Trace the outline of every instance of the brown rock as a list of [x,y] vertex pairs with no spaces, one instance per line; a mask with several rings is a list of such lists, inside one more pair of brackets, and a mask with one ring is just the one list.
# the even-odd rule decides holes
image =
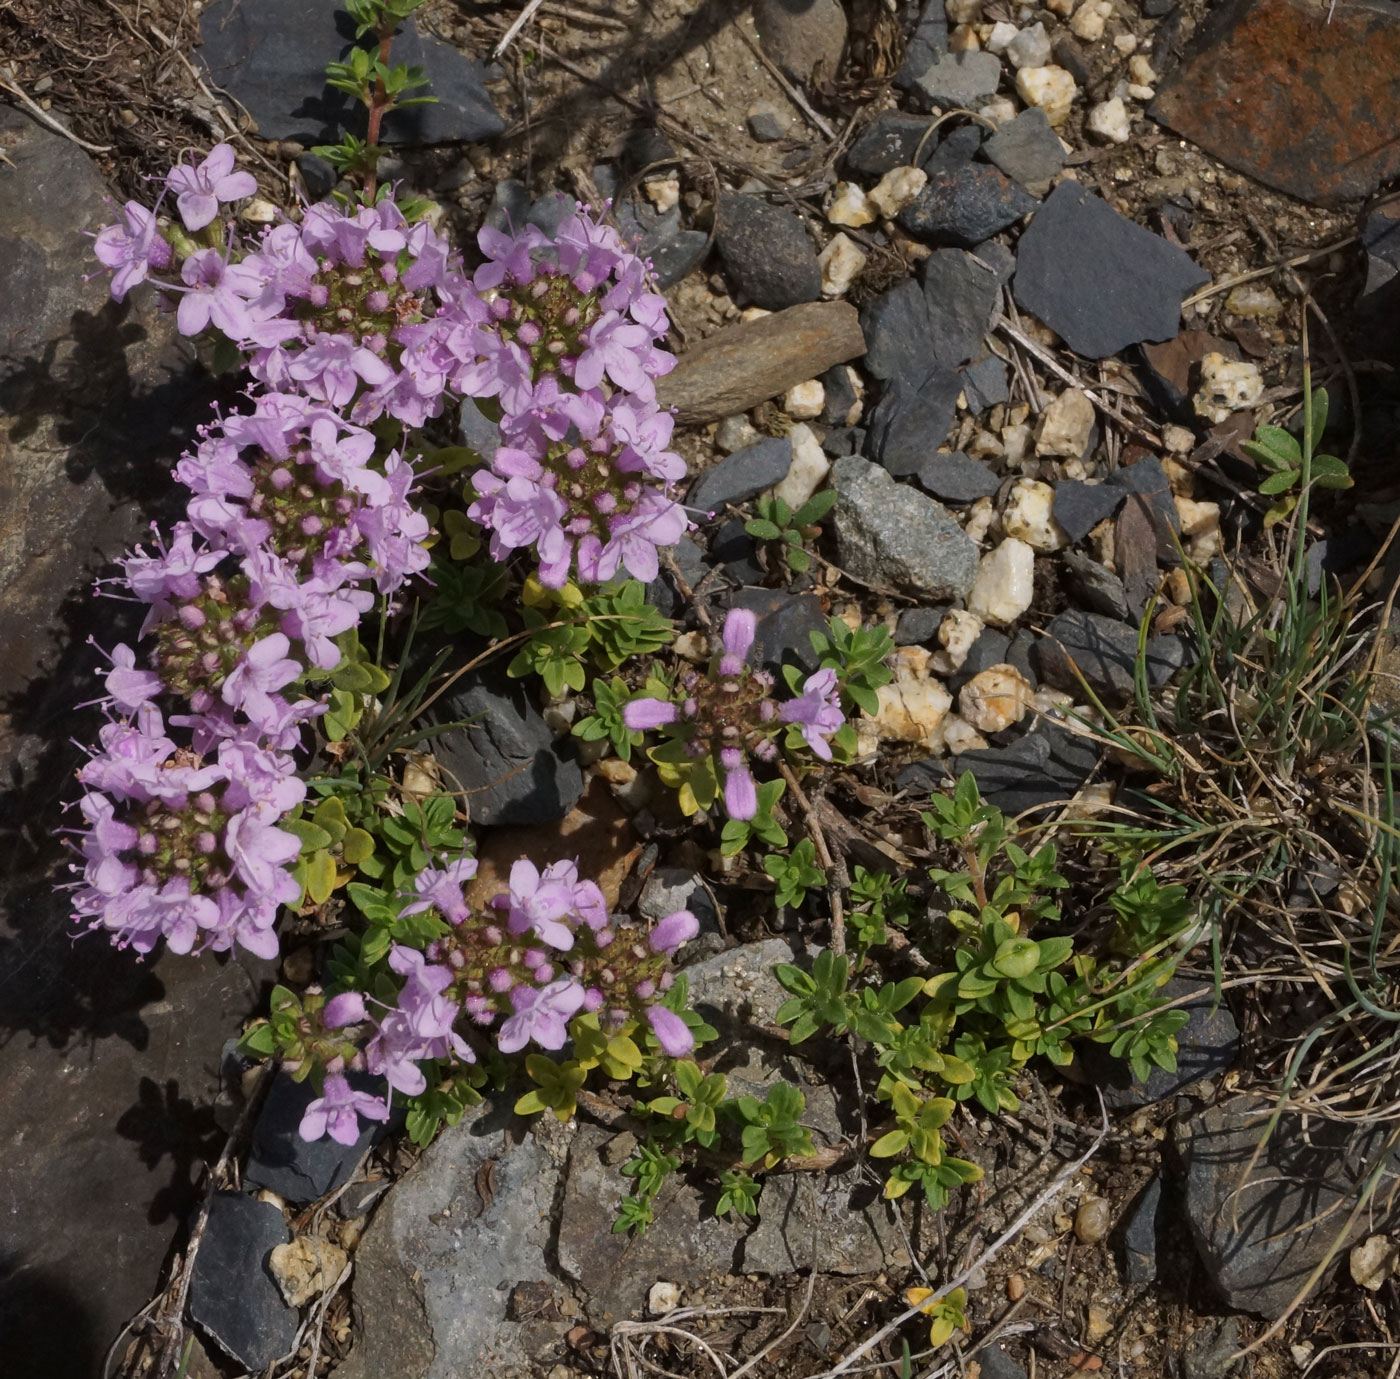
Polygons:
[[1365,196],[1400,172],[1400,34],[1400,20],[1393,7],[1363,2],[1330,8],[1323,0],[1235,0],[1220,7],[1203,27],[1188,56],[1162,86],[1150,112],[1154,118],[1238,170],[1291,195],[1323,205]]
[[862,356],[866,349],[856,309],[846,302],[804,303],[750,322],[727,328],[702,341],[684,355],[676,369],[657,383],[660,405],[677,409],[677,420],[683,424],[699,424],[742,412],[761,402],[787,392],[790,387],[816,377],[834,365]]
[[636,861],[642,846],[605,780],[594,777],[578,803],[561,821],[535,826],[500,827],[488,831],[478,856],[478,872],[465,890],[467,901],[475,909],[484,908],[495,896],[506,890],[511,866],[521,855],[528,856],[538,868],[560,859],[579,860],[580,878],[593,880],[600,886],[610,909],[617,907],[620,887]]

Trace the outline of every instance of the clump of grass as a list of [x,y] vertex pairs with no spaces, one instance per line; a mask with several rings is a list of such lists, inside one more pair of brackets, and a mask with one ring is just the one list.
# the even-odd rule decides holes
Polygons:
[[1297,497],[1273,593],[1259,600],[1231,565],[1218,560],[1209,572],[1191,568],[1190,630],[1197,660],[1169,691],[1152,691],[1146,678],[1144,622],[1135,689],[1128,712],[1115,714],[1096,701],[1106,742],[1139,779],[1116,817],[1084,826],[1108,849],[1145,855],[1155,872],[1188,886],[1209,940],[1216,984],[1252,988],[1263,1057],[1252,1065],[1272,1081],[1279,1107],[1367,1124],[1400,1117],[1400,938],[1394,891],[1397,841],[1394,711],[1378,705],[1374,669],[1389,608],[1366,603],[1363,577],[1345,591],[1323,579],[1311,594],[1307,539],[1310,499],[1320,477],[1313,468],[1327,401],[1305,366]]

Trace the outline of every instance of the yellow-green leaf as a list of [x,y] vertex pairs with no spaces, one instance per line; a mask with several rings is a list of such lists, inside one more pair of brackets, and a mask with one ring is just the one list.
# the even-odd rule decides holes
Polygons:
[[328,852],[318,851],[306,859],[306,869],[305,890],[306,896],[318,905],[328,900],[336,885],[337,873],[335,862]]
[[871,1157],[892,1157],[900,1153],[907,1147],[909,1140],[908,1134],[903,1130],[897,1129],[891,1131],[880,1137],[870,1149]]
[[373,836],[364,829],[353,827],[346,832],[342,841],[342,856],[345,862],[353,866],[357,866],[374,854],[375,845]]

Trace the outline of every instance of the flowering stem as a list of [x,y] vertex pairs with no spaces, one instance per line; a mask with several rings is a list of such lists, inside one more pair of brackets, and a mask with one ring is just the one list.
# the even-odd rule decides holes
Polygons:
[[843,858],[838,862],[829,849],[814,806],[803,791],[796,774],[786,762],[778,761],[778,768],[804,814],[808,830],[819,861],[828,878],[827,891],[831,913],[831,951],[839,956],[846,952],[844,911],[842,901],[842,890],[850,884]]
[[[377,159],[374,154],[379,145],[380,128],[383,118],[394,106],[394,99],[386,91],[382,76],[376,78],[369,110],[366,136],[367,164],[365,172],[365,189],[367,202],[373,203],[377,184]],[[389,20],[379,33],[379,63],[387,67],[391,51],[394,31],[394,22]]]

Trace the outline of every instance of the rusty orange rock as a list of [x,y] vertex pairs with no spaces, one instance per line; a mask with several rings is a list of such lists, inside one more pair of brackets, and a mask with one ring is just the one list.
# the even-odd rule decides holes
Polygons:
[[1368,196],[1383,182],[1400,174],[1400,21],[1393,7],[1359,1],[1330,10],[1326,0],[1236,0],[1220,7],[1202,29],[1184,60],[1162,85],[1149,113],[1162,123],[1237,170],[1279,190],[1319,205]]

